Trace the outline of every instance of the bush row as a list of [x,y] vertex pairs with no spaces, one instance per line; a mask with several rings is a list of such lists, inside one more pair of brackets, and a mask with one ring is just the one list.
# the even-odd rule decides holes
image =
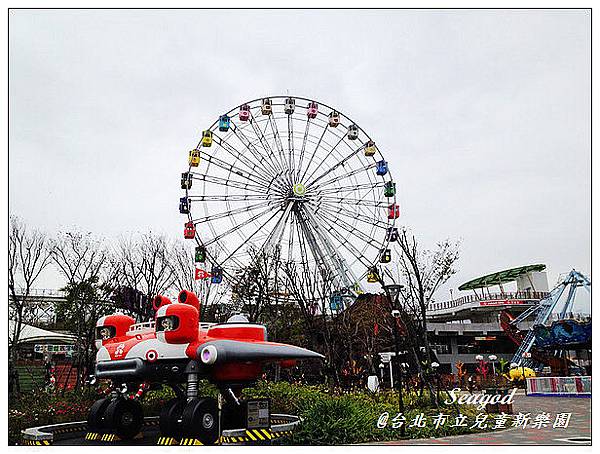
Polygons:
[[[292,384],[285,382],[274,383],[260,382],[255,386],[244,390],[243,398],[270,398],[272,412],[298,415],[304,420],[293,436],[282,440],[284,444],[327,445],[365,443],[400,439],[400,430],[392,427],[392,420],[398,413],[398,398],[396,392],[386,391],[376,394],[366,392],[343,393],[321,386],[311,386]],[[19,444],[21,430],[28,427],[72,421],[86,420],[89,406],[98,398],[94,391],[66,392],[62,395],[55,395],[42,391],[36,391],[22,396],[17,402],[11,402],[9,413],[9,444]],[[474,432],[470,427],[479,411],[473,407],[462,406],[459,411],[468,418],[468,427],[451,427],[457,414],[455,407],[430,408],[428,394],[419,397],[415,391],[404,396],[407,438],[439,437]],[[143,401],[145,415],[158,415],[165,402],[175,396],[171,388],[165,387],[161,390],[148,392]],[[217,389],[207,382],[202,382],[198,395],[217,397]],[[421,412],[429,418],[425,427],[408,427],[409,423]],[[448,414],[448,421],[436,429],[430,420],[440,413]],[[390,415],[386,428],[378,428],[378,420],[385,411]]]

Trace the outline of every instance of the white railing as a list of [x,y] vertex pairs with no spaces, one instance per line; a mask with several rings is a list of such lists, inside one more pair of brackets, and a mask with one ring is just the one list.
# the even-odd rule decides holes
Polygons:
[[[132,336],[149,332],[153,332],[155,328],[155,321],[149,321],[147,322],[139,323],[131,325],[126,335]],[[199,322],[199,329],[202,331],[206,331],[212,326],[216,325],[218,323],[203,322]]]
[[516,292],[492,293],[478,295],[467,295],[448,301],[438,302],[434,302],[429,305],[426,312],[432,312],[451,309],[467,304],[474,303],[479,303],[489,301],[508,301],[512,300],[539,301],[549,296],[549,292],[527,291],[520,291]]
[[154,331],[155,327],[155,321],[149,321],[147,322],[139,323],[131,325],[126,335],[132,336],[135,335]]
[[576,376],[572,377],[537,377],[527,378],[527,395],[568,396],[591,396],[591,376]]

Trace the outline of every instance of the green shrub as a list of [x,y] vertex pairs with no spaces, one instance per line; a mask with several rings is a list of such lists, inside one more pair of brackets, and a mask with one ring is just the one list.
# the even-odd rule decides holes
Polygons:
[[[288,413],[298,415],[303,418],[302,424],[292,437],[283,440],[284,444],[321,445],[350,444],[400,439],[400,429],[391,428],[391,421],[386,428],[380,429],[376,426],[381,413],[388,412],[391,419],[398,414],[398,397],[396,391],[385,391],[374,395],[367,392],[344,393],[319,386],[310,386],[294,385],[285,382],[269,383],[260,382],[253,388],[249,388],[244,391],[244,398],[271,398],[272,413]],[[429,407],[430,397],[425,394],[419,398],[418,393],[409,393],[404,397],[406,422],[407,426],[421,411],[427,417],[431,419],[441,412],[448,415],[448,422],[436,429],[430,423],[423,427],[406,427],[406,438],[440,437],[477,431],[468,427],[450,427],[455,421],[456,411],[454,407],[443,406],[438,409]],[[461,413],[467,417],[470,425],[474,422],[478,410],[471,406],[461,406]]]
[[[292,436],[281,440],[283,444],[320,445],[353,444],[400,439],[400,430],[391,426],[391,421],[398,413],[398,397],[396,391],[383,391],[377,394],[362,392],[345,393],[322,386],[309,386],[292,384],[285,382],[272,383],[260,382],[253,387],[244,389],[242,398],[270,398],[272,412],[298,415],[304,420]],[[25,394],[17,401],[10,402],[9,417],[9,444],[20,443],[22,429],[41,425],[84,420],[91,405],[99,397],[94,390],[65,392],[62,396],[40,391]],[[474,432],[475,430],[468,427],[451,427],[457,411],[452,407],[443,406],[439,409],[429,407],[429,397],[426,393],[420,397],[414,391],[404,396],[407,438],[437,437]],[[176,395],[169,387],[165,386],[161,389],[147,392],[142,402],[146,416],[157,415],[164,404]],[[430,422],[424,428],[407,426],[421,412],[431,419],[440,412],[449,415],[449,422],[435,430]],[[198,395],[217,397],[218,390],[206,381],[201,381]],[[461,413],[468,417],[470,427],[479,412],[473,406],[461,406]],[[378,418],[385,412],[389,413],[389,422],[385,428],[377,428]]]

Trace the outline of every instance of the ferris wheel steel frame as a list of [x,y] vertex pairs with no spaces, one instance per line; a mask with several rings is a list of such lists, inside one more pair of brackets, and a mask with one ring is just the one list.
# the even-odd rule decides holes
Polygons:
[[[228,279],[235,282],[239,270],[248,266],[246,248],[259,238],[258,253],[277,247],[285,249],[287,261],[299,264],[303,279],[311,279],[314,268],[331,277],[334,287],[355,292],[368,271],[378,263],[380,252],[388,246],[387,231],[395,226],[395,218],[390,219],[385,214],[389,205],[396,205],[396,196],[382,197],[385,184],[394,181],[389,170],[383,175],[376,174],[377,162],[385,159],[378,147],[374,156],[365,156],[366,144],[374,141],[357,123],[338,110],[319,102],[316,117],[311,119],[307,114],[309,107],[298,104],[317,102],[308,98],[293,96],[272,96],[272,113],[266,115],[261,113],[263,97],[236,106],[223,114],[229,117],[228,131],[219,131],[219,118],[208,128],[212,133],[212,148],[202,147],[202,138],[194,150],[199,150],[201,171],[190,165],[187,170],[193,182],[184,192],[189,203],[188,222],[208,229],[194,235],[196,244],[206,249],[207,261],[221,268]],[[287,98],[295,99],[294,113],[288,114],[282,110]],[[243,106],[249,106],[249,118],[244,123],[236,116]],[[351,125],[356,125],[360,139],[350,140],[347,135]],[[339,113],[339,124],[334,128],[329,123],[330,112]],[[218,220],[229,220],[231,226],[217,230],[213,223]],[[192,205],[202,204],[204,216],[193,215]],[[223,193],[211,194],[207,186],[222,188]],[[303,186],[301,195],[295,193],[298,183]],[[241,238],[239,245],[231,240],[236,234]],[[208,209],[212,205],[218,206],[219,211]],[[194,184],[201,185],[200,194]],[[346,252],[352,263],[341,252]]]

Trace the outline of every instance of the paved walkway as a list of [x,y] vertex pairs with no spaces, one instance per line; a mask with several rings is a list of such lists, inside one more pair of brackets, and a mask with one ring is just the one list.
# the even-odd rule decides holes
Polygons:
[[[530,397],[523,395],[516,395],[514,403],[515,414],[521,412],[531,414],[531,421],[524,427],[512,428],[504,430],[447,437],[415,440],[402,440],[377,443],[383,445],[568,445],[572,446],[581,445],[591,445],[591,398]],[[530,427],[536,415],[543,412],[549,413],[552,417],[549,427],[537,428]],[[567,428],[552,428],[555,418],[558,412],[572,414]]]

